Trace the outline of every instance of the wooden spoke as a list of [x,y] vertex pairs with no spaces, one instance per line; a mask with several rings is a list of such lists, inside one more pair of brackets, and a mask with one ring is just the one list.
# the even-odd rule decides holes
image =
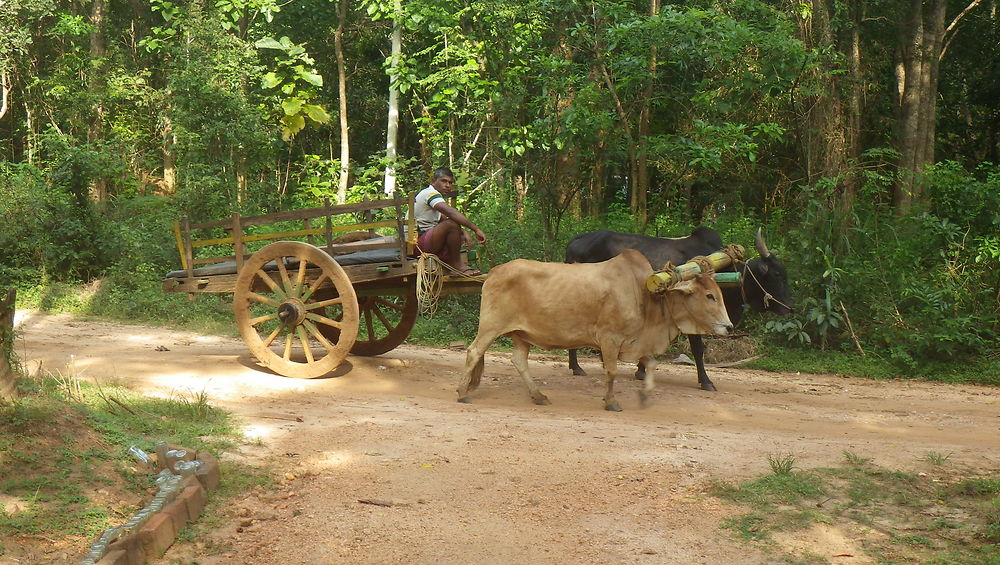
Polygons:
[[301,343],[305,357],[308,363],[312,363],[315,362],[307,334],[305,328],[301,325],[296,327],[296,332]]
[[263,270],[257,269],[254,276],[260,279],[276,293],[280,299],[284,299],[286,297],[286,293],[275,283],[271,277],[266,274]]
[[296,279],[295,285],[296,295],[300,297],[302,293],[300,292],[304,284],[308,262],[300,259],[299,267]]
[[[385,329],[390,330],[394,327],[393,323],[389,321],[384,313],[377,306],[370,309],[370,313],[374,314],[379,320],[382,324]],[[369,322],[369,327],[371,324],[370,320],[371,316],[368,316]]]
[[306,319],[321,323],[330,326],[339,330],[343,327],[342,323],[336,320],[332,319],[312,313],[306,314]]
[[249,320],[249,324],[252,326],[255,326],[261,323],[272,320],[278,319],[277,314],[266,314]]
[[270,347],[270,346],[278,336],[282,330],[282,326],[279,326],[269,335],[262,342],[265,347]]
[[279,272],[283,287],[287,296],[294,296],[293,288],[284,262],[284,258],[282,257],[275,261]]
[[[351,281],[340,265],[322,250],[303,242],[283,241],[270,244],[251,255],[242,266],[236,284],[233,306],[240,333],[251,352],[262,365],[281,375],[297,378],[317,378],[328,374],[341,364],[355,343],[360,319],[359,305]],[[270,291],[260,291],[263,285]],[[297,261],[298,266],[288,268]]]
[[256,293],[251,292],[248,296],[250,300],[261,304],[265,304],[272,307],[276,308],[280,305],[279,301],[267,296]]
[[[415,323],[418,313],[418,308],[415,293],[409,293],[403,296],[378,295],[361,297],[359,301],[360,314],[364,321],[365,335],[358,338],[351,350],[352,354],[369,356],[382,354],[392,350],[405,340]],[[336,331],[320,326],[319,330],[329,337],[328,332]]]
[[303,301],[307,300],[311,297],[327,278],[325,273],[320,276],[316,278],[305,293],[300,297]]
[[380,306],[388,307],[397,311],[398,312],[403,312],[405,309],[405,303],[402,304],[391,302],[380,297],[376,297],[375,302]]
[[364,341],[371,341],[377,338],[373,325],[372,317],[369,310],[363,315],[367,332],[368,339]]
[[306,320],[302,324],[313,338],[317,340],[323,347],[329,351],[336,347],[328,341],[319,330],[315,324],[308,320]]
[[314,302],[307,305],[306,308],[308,310],[313,310],[319,308],[323,308],[340,304],[342,304],[342,300],[339,296],[338,298],[331,299],[318,302]]

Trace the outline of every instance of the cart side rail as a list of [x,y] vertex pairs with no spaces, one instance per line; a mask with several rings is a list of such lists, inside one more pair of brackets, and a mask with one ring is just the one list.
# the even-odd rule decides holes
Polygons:
[[[328,199],[323,207],[278,212],[256,216],[243,216],[234,212],[229,219],[205,222],[191,223],[186,216],[174,224],[173,229],[182,267],[191,277],[196,266],[234,261],[238,272],[247,256],[247,244],[251,243],[305,238],[307,242],[322,248],[331,255],[378,249],[399,248],[402,258],[411,252],[415,231],[415,221],[412,214],[406,214],[405,209],[413,200],[398,193],[394,198],[364,201],[350,204],[330,205]],[[359,231],[368,231],[374,234],[376,228],[395,228],[397,239],[367,243],[363,241],[335,245],[334,240],[338,234]],[[245,233],[247,227],[301,221],[302,228],[266,233]],[[217,245],[232,246],[232,255],[195,258],[197,249]],[[334,217],[363,212],[365,221],[339,225],[335,225]],[[222,228],[228,233],[225,237],[196,238],[194,232],[200,230],[208,230]],[[374,211],[395,207],[394,219],[374,220]]]

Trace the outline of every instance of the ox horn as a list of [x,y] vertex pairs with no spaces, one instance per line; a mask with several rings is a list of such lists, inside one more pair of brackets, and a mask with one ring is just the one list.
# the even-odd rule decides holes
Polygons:
[[762,228],[759,227],[755,235],[755,245],[757,250],[759,254],[762,258],[768,258],[771,254],[767,247],[762,234]]

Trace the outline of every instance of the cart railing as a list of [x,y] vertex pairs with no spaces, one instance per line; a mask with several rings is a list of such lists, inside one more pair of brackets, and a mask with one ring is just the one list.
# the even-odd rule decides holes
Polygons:
[[[416,231],[414,214],[406,214],[404,208],[413,201],[398,194],[390,199],[369,200],[348,204],[332,205],[325,199],[324,206],[255,216],[244,216],[234,212],[229,219],[196,223],[190,222],[187,216],[174,223],[174,232],[182,269],[192,278],[196,266],[228,262],[235,262],[238,274],[245,260],[251,255],[247,250],[247,243],[288,240],[305,238],[306,242],[321,248],[331,255],[378,249],[399,248],[401,259],[411,253]],[[396,239],[373,242],[334,243],[337,234],[358,231],[370,231],[373,235],[376,228],[395,228]],[[302,222],[302,228],[268,233],[245,233],[245,228],[283,222]],[[232,255],[205,257],[195,257],[197,249],[219,245],[232,247]],[[334,220],[339,215],[363,213],[365,222],[338,225]],[[194,235],[197,231],[223,228],[229,234],[223,237],[198,238]],[[386,220],[374,220],[375,211],[395,207],[395,218]]]

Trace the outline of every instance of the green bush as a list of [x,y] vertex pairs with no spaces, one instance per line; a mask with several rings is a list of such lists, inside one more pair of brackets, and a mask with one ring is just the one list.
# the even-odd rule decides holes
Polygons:
[[[996,206],[987,213],[977,202],[996,199],[995,174],[979,172],[988,180],[980,181],[948,164],[927,177],[935,183],[927,190],[927,204],[905,217],[897,217],[869,202],[857,202],[851,215],[842,216],[831,210],[834,185],[824,184],[802,189],[799,219],[788,231],[789,252],[782,255],[792,279],[798,310],[793,318],[768,322],[768,329],[794,343],[816,345],[844,351],[853,350],[855,338],[867,351],[884,356],[914,374],[931,361],[976,360],[996,350],[1000,319],[995,293],[998,279]],[[853,326],[847,326],[848,314]]]

